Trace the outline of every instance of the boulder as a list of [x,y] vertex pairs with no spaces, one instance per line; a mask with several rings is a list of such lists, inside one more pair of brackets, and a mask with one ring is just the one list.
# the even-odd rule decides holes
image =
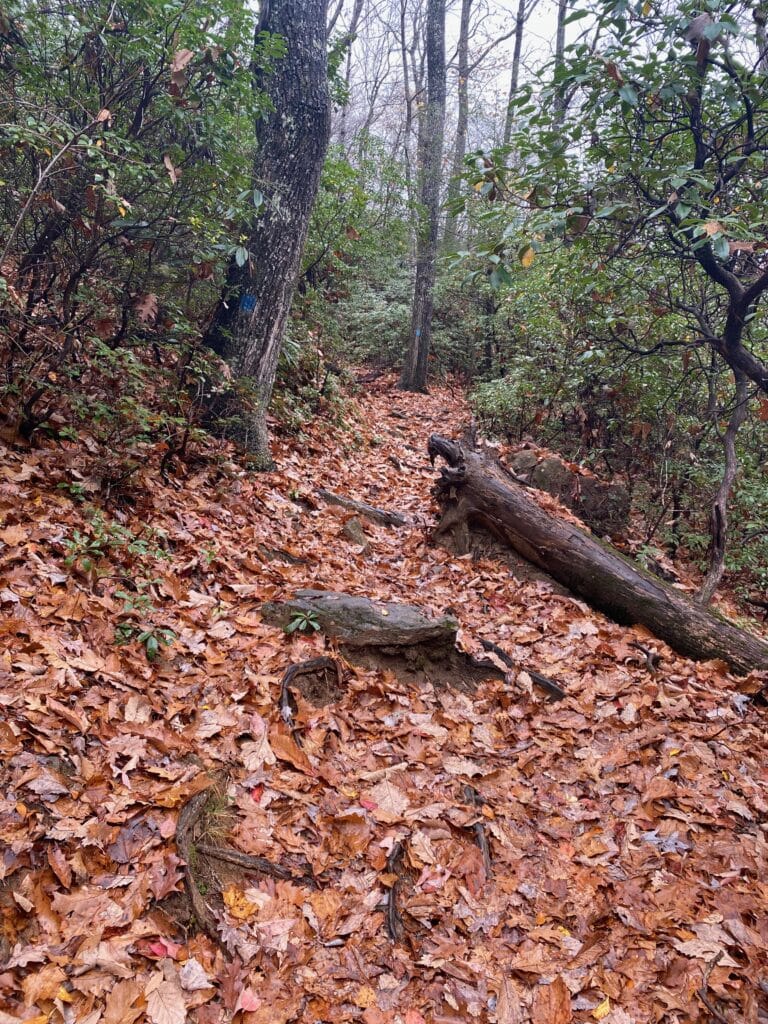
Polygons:
[[572,510],[597,534],[615,534],[625,530],[631,506],[628,490],[620,483],[602,481],[594,475],[573,470],[562,460],[554,456],[540,456],[533,450],[527,449],[517,453],[510,461],[512,471],[531,485],[552,495]]

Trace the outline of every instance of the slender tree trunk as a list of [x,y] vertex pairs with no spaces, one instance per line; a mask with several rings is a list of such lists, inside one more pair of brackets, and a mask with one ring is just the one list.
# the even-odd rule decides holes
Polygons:
[[455,246],[457,234],[457,216],[450,207],[459,199],[461,186],[460,177],[466,152],[469,116],[469,97],[468,92],[469,72],[469,39],[470,19],[473,0],[462,0],[457,60],[458,66],[458,75],[457,92],[458,107],[456,133],[447,199],[448,203],[448,212],[446,217],[444,243],[445,248],[449,250]]
[[504,146],[509,145],[514,120],[513,115],[512,104],[518,92],[523,39],[527,15],[526,8],[526,0],[518,0],[518,4],[515,23],[515,28],[513,58],[510,80],[510,88],[504,128]]
[[352,48],[356,37],[363,6],[363,0],[356,0],[351,15],[346,45],[345,74],[345,87],[346,101],[343,106],[340,113],[339,142],[342,150],[346,151],[347,117],[349,107],[352,55]]
[[406,29],[407,0],[400,0],[399,20],[400,32],[399,44],[402,68],[405,105],[405,121],[403,139],[403,145],[406,188],[409,204],[413,204],[414,195],[411,154],[410,148],[413,119],[413,96],[411,92]]
[[758,49],[758,57],[757,68],[760,73],[764,74],[768,74],[768,35],[766,31],[766,25],[768,21],[768,5],[762,3],[758,3],[753,12],[753,16],[755,23],[755,38]]
[[439,230],[440,186],[446,99],[445,64],[445,0],[428,0],[426,34],[427,64],[427,105],[424,134],[423,159],[420,176],[420,200],[418,245],[410,340],[400,384],[404,390],[425,391],[426,387]]
[[696,599],[700,604],[709,605],[721,581],[724,572],[728,535],[728,502],[739,468],[736,446],[737,435],[747,416],[748,406],[747,377],[738,371],[735,375],[736,382],[735,401],[723,439],[725,458],[724,470],[720,485],[714,499],[710,516],[710,528],[711,540],[709,569]]
[[[565,44],[565,22],[568,10],[568,0],[558,0],[555,52],[555,75],[560,70],[564,62]],[[554,103],[556,122],[561,125],[565,117],[566,101],[565,88],[558,86],[555,91],[555,99]]]
[[330,132],[330,104],[327,79],[326,29],[327,0],[271,0],[260,28],[284,37],[287,51],[268,77],[257,72],[253,87],[268,92],[273,108],[257,125],[258,144],[253,169],[254,186],[264,194],[264,203],[251,224],[244,226],[249,257],[243,266],[230,265],[225,296],[218,306],[205,341],[229,362],[236,377],[252,379],[255,393],[255,413],[249,415],[240,439],[252,450],[258,463],[267,468],[271,463],[266,415],[272,393],[278,358]]

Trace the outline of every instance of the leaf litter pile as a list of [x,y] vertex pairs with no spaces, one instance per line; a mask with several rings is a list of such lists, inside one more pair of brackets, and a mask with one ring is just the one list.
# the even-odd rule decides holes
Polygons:
[[[250,475],[220,454],[166,486],[148,465],[130,503],[99,508],[93,467],[78,448],[4,449],[0,471],[0,914],[0,1024],[19,1021],[124,1024],[347,1022],[390,1024],[628,1022],[768,1022],[767,765],[764,712],[718,664],[686,662],[641,631],[616,626],[538,578],[516,578],[500,560],[456,556],[429,543],[436,513],[425,446],[430,432],[457,433],[469,414],[460,396],[437,388],[428,396],[404,395],[386,378],[375,383],[344,429],[317,425],[299,442],[279,442],[275,473]],[[308,617],[289,632],[261,620],[260,607],[308,587],[416,605],[429,616],[456,615],[461,646],[472,654],[493,643],[516,668],[470,692],[432,685],[385,667],[350,665]],[[379,525],[317,497],[321,487],[407,516],[405,527]],[[536,671],[558,682],[567,699],[552,702],[531,680]]]

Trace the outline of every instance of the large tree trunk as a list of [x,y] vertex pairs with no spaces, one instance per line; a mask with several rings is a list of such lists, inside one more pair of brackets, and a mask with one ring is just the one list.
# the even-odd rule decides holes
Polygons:
[[442,159],[446,96],[445,45],[445,0],[428,0],[426,33],[427,43],[427,105],[420,185],[420,197],[421,205],[411,329],[408,349],[400,383],[403,390],[426,391],[428,359],[430,346],[434,288],[439,229],[441,164]]
[[263,467],[271,463],[266,417],[274,383],[278,358],[330,132],[330,103],[327,79],[326,27],[327,0],[270,0],[261,28],[284,38],[287,52],[266,78],[257,73],[254,88],[266,91],[274,108],[261,119],[257,127],[258,147],[254,158],[253,185],[264,194],[264,203],[251,225],[246,226],[249,259],[240,267],[233,261],[229,271],[226,291],[205,340],[230,363],[236,376],[253,379],[257,409],[242,438]]
[[614,550],[571,524],[545,512],[496,460],[434,434],[429,441],[430,458],[441,456],[448,464],[442,471],[437,493],[445,512],[436,532],[436,537],[473,523],[487,528],[518,553],[617,623],[643,625],[681,654],[697,659],[722,658],[734,671],[768,670],[768,645],[643,571]]

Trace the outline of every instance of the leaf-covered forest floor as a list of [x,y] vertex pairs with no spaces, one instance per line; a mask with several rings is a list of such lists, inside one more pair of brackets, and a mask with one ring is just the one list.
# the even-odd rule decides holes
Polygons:
[[[435,515],[425,443],[430,432],[456,433],[469,417],[460,394],[436,388],[427,396],[404,395],[386,378],[372,384],[346,429],[317,425],[303,440],[276,444],[277,472],[251,476],[226,459],[204,461],[182,481],[163,484],[151,463],[132,486],[136,501],[93,520],[91,468],[81,447],[2,451],[0,470],[0,915],[0,1024],[22,1020],[104,1024],[316,1021],[414,1024],[459,1022],[664,1022],[768,1020],[768,897],[766,832],[768,749],[763,710],[747,703],[721,665],[686,662],[639,631],[619,627],[534,578],[518,580],[501,561],[459,558],[428,542]],[[416,604],[431,614],[456,613],[467,651],[491,639],[520,664],[546,673],[568,691],[568,700],[550,704],[525,674],[483,684],[475,694],[433,689],[383,670],[344,667],[344,682],[320,708],[299,697],[294,736],[279,712],[280,681],[289,665],[330,652],[320,634],[286,633],[261,621],[260,604],[309,586]],[[223,949],[191,921],[175,834],[181,808],[209,786],[207,839],[287,868],[292,880],[210,859],[190,848],[202,896],[219,918]],[[317,486],[408,514],[406,530],[364,523],[366,547],[343,532],[350,513],[319,500]],[[655,674],[633,640],[662,654]],[[385,896],[393,890],[403,929],[386,913]],[[478,835],[488,842],[492,874],[487,878]],[[147,655],[146,634],[160,639],[154,662]],[[481,809],[468,802],[467,784],[480,794]],[[103,539],[83,553],[94,530]],[[165,648],[162,629],[178,638]]]

